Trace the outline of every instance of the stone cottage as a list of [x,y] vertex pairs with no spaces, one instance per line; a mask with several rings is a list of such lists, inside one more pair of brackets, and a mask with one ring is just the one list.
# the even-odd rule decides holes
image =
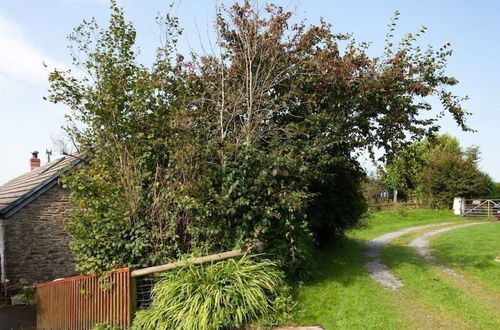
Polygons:
[[1,286],[5,292],[11,292],[20,288],[24,285],[49,281],[59,278],[75,275],[75,268],[73,259],[68,247],[68,235],[64,228],[64,224],[71,206],[68,199],[70,193],[61,187],[59,178],[61,173],[82,162],[79,158],[66,156],[41,166],[37,153],[33,151],[33,156],[30,160],[31,171],[8,182],[0,187],[0,264]]

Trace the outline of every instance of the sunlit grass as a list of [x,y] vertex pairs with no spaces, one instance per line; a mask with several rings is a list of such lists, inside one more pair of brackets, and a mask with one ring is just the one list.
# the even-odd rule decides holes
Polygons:
[[389,232],[395,231],[409,227],[444,222],[459,222],[464,221],[464,218],[454,215],[450,210],[409,210],[401,213],[397,211],[382,211],[372,213],[367,219],[366,224],[363,228],[354,230],[349,233],[349,237],[357,238],[366,240]]
[[314,280],[305,284],[297,290],[298,305],[295,320],[297,324],[322,325],[327,329],[399,329],[407,327],[411,328],[409,324],[405,324],[403,316],[398,306],[391,301],[391,297],[366,275],[362,267],[367,258],[362,254],[363,245],[361,241],[351,239],[343,242],[341,247],[333,248],[329,251],[318,252],[315,259],[321,266],[315,270]]
[[445,233],[431,241],[432,252],[440,261],[454,268],[458,269],[468,276],[471,276],[500,291],[500,222],[495,222],[459,229]]
[[[406,244],[420,232],[416,232],[394,241],[394,245],[390,245],[382,250],[383,260],[405,283],[403,289],[395,292],[382,288],[379,284],[372,281],[363,267],[367,260],[363,253],[365,241],[380,235],[413,226],[451,222],[458,223],[470,220],[455,216],[449,211],[420,210],[403,212],[391,211],[378,212],[371,215],[364,228],[353,230],[338,246],[326,251],[318,251],[315,256],[318,265],[314,271],[314,279],[295,289],[298,305],[295,315],[295,323],[307,325],[322,325],[327,329],[423,329],[440,327],[450,329],[461,329],[474,328],[495,329],[500,328],[500,319],[481,297],[472,296],[466,291],[439,274],[436,268],[415,253],[412,249],[400,244]],[[439,254],[440,258],[454,266],[462,266],[468,273],[478,276],[485,264],[488,269],[487,274],[482,274],[484,281],[499,279],[496,266],[491,265],[492,254],[498,254],[498,242],[500,225],[491,230],[486,230],[494,225],[479,225],[456,230],[458,236],[476,233],[474,248],[461,243],[462,238],[453,238],[453,231],[436,238],[436,251],[445,246],[445,254]],[[477,263],[468,264],[464,261],[473,257],[477,251],[479,258]],[[476,247],[486,232],[484,251]],[[451,260],[462,255],[463,265]],[[470,250],[470,252],[458,252],[453,250]]]
[[[492,313],[487,304],[479,298],[468,294],[458,286],[454,285],[438,274],[428,262],[421,258],[411,247],[395,245],[382,250],[382,262],[388,266],[395,275],[404,280],[404,286],[401,290],[401,296],[411,297],[412,303],[417,305],[424,310],[424,314],[432,320],[430,326],[437,327],[456,328],[454,329],[465,328],[500,329],[500,318]],[[424,321],[424,317],[419,317]]]

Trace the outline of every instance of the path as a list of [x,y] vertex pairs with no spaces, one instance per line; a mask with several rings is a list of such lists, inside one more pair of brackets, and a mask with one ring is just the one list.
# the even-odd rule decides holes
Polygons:
[[[474,297],[478,297],[487,303],[486,305],[489,310],[494,313],[498,313],[500,310],[500,302],[497,293],[492,292],[491,288],[484,287],[483,284],[471,278],[466,278],[452,269],[444,265],[435,263],[434,266],[445,274],[449,276],[448,281],[468,294]],[[427,232],[410,242],[408,246],[415,248],[418,254],[428,261],[432,261],[436,259],[429,251],[429,244],[430,246],[429,238],[436,235],[452,230],[485,223],[487,222],[477,222],[473,223],[464,224],[442,228],[434,231]]]
[[380,258],[380,249],[390,243],[394,239],[412,232],[434,227],[448,225],[451,223],[442,223],[438,224],[435,224],[411,227],[377,237],[365,243],[366,247],[368,248],[364,253],[373,260],[368,262],[363,267],[370,272],[370,277],[375,281],[380,283],[384,287],[392,290],[396,290],[403,286],[403,282],[392,273],[387,266],[381,263]]
[[409,246],[415,248],[418,254],[422,256],[425,260],[432,260],[435,258],[428,252],[429,244],[429,238],[438,234],[446,232],[451,230],[480,224],[485,222],[476,222],[472,223],[463,224],[441,228],[437,230],[425,233],[417,238],[410,242]]

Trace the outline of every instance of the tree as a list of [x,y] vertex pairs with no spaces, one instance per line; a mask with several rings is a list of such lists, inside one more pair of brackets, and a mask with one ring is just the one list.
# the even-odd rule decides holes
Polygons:
[[478,197],[483,197],[487,195],[492,191],[493,183],[490,177],[478,169],[479,151],[478,147],[473,147],[463,150],[460,146],[457,139],[447,136],[442,136],[440,142],[430,152],[426,162],[426,165],[418,177],[420,184],[420,188],[434,206],[439,207],[451,208],[454,197],[463,197],[467,198]]
[[479,155],[479,148],[473,147],[463,150],[456,138],[446,134],[414,143],[399,153],[385,166],[384,179],[385,185],[393,189],[399,189],[410,198],[428,202],[435,207],[451,207],[454,197],[480,197],[485,196],[492,190],[492,181],[488,175],[480,171],[478,167]]
[[432,147],[431,143],[426,138],[425,140],[413,143],[406,148],[398,152],[386,165],[382,173],[382,181],[386,187],[392,190],[397,190],[402,198],[411,199],[421,199],[423,198],[421,190],[419,186],[419,176],[426,165],[427,158]]
[[357,159],[358,153],[382,149],[386,159],[404,146],[438,130],[437,118],[422,120],[420,114],[431,109],[426,97],[437,94],[445,110],[465,129],[465,112],[460,105],[461,99],[447,91],[458,82],[445,74],[446,60],[451,54],[450,46],[423,51],[415,44],[420,33],[409,34],[396,45],[391,39],[397,15],[391,24],[385,51],[382,57],[368,57],[366,43],[358,44],[350,35],[333,33],[330,25],[324,22],[319,25],[291,24],[292,14],[272,4],[261,10],[246,2],[219,10],[216,21],[217,53],[188,56],[176,54],[175,45],[179,32],[176,19],[168,15],[163,22],[165,41],[158,49],[156,63],[150,68],[137,63],[134,47],[136,31],[125,19],[123,11],[112,1],[110,26],[102,31],[93,20],[78,26],[70,37],[75,53],[73,60],[87,75],[82,79],[67,72],[54,71],[50,77],[50,100],[68,104],[72,110],[67,130],[81,152],[89,156],[89,163],[65,179],[73,201],[79,205],[70,222],[71,245],[81,272],[94,272],[120,266],[143,266],[178,258],[184,254],[218,252],[258,241],[265,243],[266,250],[290,270],[302,268],[312,244],[325,244],[358,224],[367,207],[361,191],[364,173]]
[[499,182],[495,182],[493,185],[492,190],[488,196],[487,197],[491,199],[500,199],[500,184]]

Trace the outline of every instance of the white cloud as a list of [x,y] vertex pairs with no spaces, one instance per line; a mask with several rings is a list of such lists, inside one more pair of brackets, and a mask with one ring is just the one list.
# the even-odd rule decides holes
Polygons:
[[[65,69],[64,65],[53,60],[44,54],[33,45],[21,27],[14,21],[0,14],[0,45],[3,45],[0,49],[0,81],[4,82],[8,81],[33,84],[41,84],[46,82],[49,70],[55,67]],[[49,69],[45,68],[42,63],[48,64]]]
[[[55,105],[41,100],[47,93],[49,71],[55,67],[65,70],[67,66],[53,59],[42,50],[36,47],[28,35],[18,23],[0,12],[0,122],[3,126],[0,130],[0,153],[2,160],[0,175],[0,184],[28,170],[26,162],[30,150],[36,149],[42,151],[52,146],[50,135],[60,133],[60,127],[64,121],[64,115],[68,108],[63,105]],[[45,68],[42,63],[46,63],[49,67]]]

